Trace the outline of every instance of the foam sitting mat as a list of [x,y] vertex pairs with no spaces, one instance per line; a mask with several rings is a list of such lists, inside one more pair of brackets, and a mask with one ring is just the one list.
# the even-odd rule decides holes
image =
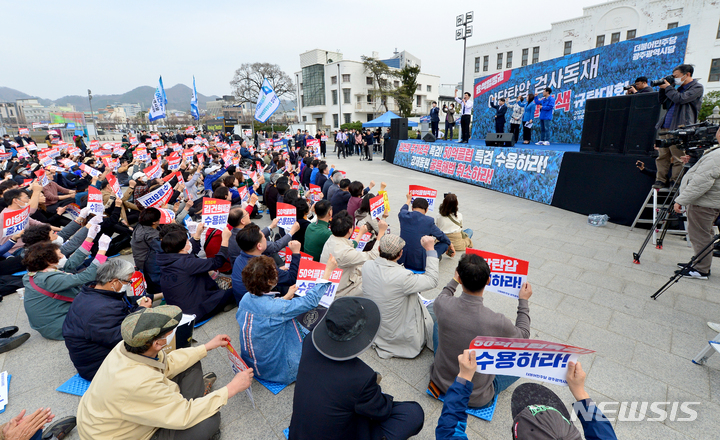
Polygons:
[[256,377],[253,378],[256,380],[262,385],[275,395],[276,395],[285,388],[287,387],[287,385],[279,383],[264,380],[260,378]]
[[[491,406],[486,408],[478,409],[480,408],[467,408],[465,412],[469,415],[488,421],[492,420],[495,410],[497,404],[498,396],[496,395]],[[437,400],[444,402],[445,394],[440,394]],[[434,398],[435,398],[430,390],[426,390],[427,394]]]
[[286,439],[289,439],[289,428],[286,428],[283,432],[284,435]]
[[67,381],[55,390],[64,393],[79,396],[83,396],[89,387],[91,382],[83,379],[78,373]]
[[194,326],[194,328],[198,328],[210,321],[211,318],[209,318],[205,320],[197,323]]

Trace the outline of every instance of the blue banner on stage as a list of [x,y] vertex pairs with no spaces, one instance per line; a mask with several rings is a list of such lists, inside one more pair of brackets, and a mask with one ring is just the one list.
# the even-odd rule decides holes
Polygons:
[[[471,137],[475,139],[485,139],[487,133],[495,132],[494,109],[490,107],[491,96],[497,104],[500,98],[505,98],[510,108],[521,97],[529,94],[542,95],[542,90],[549,86],[556,101],[551,128],[551,142],[579,144],[581,138],[586,99],[616,96],[624,94],[623,86],[632,85],[637,77],[646,76],[651,81],[671,74],[673,67],[683,63],[686,49],[689,30],[688,25],[585,51],[475,79],[474,86],[473,122]],[[539,105],[536,110],[533,131],[533,142],[539,140]],[[509,131],[512,111],[509,107],[505,132]]]
[[468,183],[546,204],[551,204],[563,156],[563,151],[536,150],[532,149],[474,146],[473,145],[441,142],[429,143],[408,140],[399,142],[393,164]]

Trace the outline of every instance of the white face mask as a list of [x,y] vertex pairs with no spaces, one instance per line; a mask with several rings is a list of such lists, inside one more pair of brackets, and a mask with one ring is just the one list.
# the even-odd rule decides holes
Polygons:
[[59,236],[54,240],[51,242],[58,245],[58,246],[62,246],[64,243],[64,239],[61,237]]
[[677,78],[677,76],[674,80],[675,85],[681,85],[683,81],[682,82],[682,78]]
[[60,269],[62,269],[66,263],[67,261],[67,259],[64,255],[59,261],[57,264],[57,268]]
[[18,202],[18,207],[19,205],[21,209],[22,209],[26,208],[29,204],[29,202],[23,204],[22,202]]

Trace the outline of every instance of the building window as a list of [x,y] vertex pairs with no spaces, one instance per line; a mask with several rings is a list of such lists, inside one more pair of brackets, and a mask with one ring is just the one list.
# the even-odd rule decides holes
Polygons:
[[488,57],[487,55],[483,57],[483,71],[486,72],[488,71],[489,67],[489,55]]
[[343,116],[345,125],[346,124],[350,124],[351,122],[351,114],[349,113],[344,113]]
[[422,103],[422,96],[420,95],[416,95],[416,105],[417,107],[421,107]]
[[366,97],[366,100],[368,104],[372,104],[373,102],[372,98],[372,94],[368,93]]
[[626,40],[630,40],[636,38],[636,30],[634,29],[632,30],[628,30],[626,34]]
[[529,51],[527,48],[522,50],[522,53],[521,66],[527,66],[528,62],[528,59]]
[[716,39],[720,39],[720,24],[719,22],[717,34],[716,36]]
[[301,95],[301,107],[305,107],[305,102],[304,95]]
[[351,81],[350,76],[350,74],[342,74],[342,82],[349,82]]
[[668,29],[672,29],[677,28],[679,23],[678,22],[674,22],[672,23],[668,23],[667,28]]
[[366,77],[366,85],[373,85],[373,78],[371,77]]
[[478,73],[480,68],[480,57],[475,57],[475,65],[474,69],[475,73]]
[[343,104],[351,104],[351,89],[347,88],[344,88],[343,91]]
[[337,105],[338,101],[338,99],[337,90],[332,90],[331,93],[332,101],[332,105]]
[[302,118],[303,122],[307,122],[307,116],[303,116]]
[[502,69],[503,59],[503,53],[499,53],[498,55],[497,53],[497,59],[496,68],[497,70],[501,70]]
[[339,115],[337,114],[333,114],[333,127],[335,127],[339,128]]
[[611,34],[611,44],[614,44],[619,42],[620,40],[620,32],[616,32]]
[[710,82],[716,82],[720,81],[720,58],[716,59],[711,60],[711,66],[709,75],[708,80]]
[[397,88],[400,86],[400,82],[397,80],[395,80],[394,83],[394,87]]
[[417,84],[416,90],[419,91],[421,91],[422,87],[421,84]]
[[510,68],[512,67],[512,63],[513,53],[514,52],[510,51],[508,53],[507,51],[506,64],[506,68]]
[[541,47],[537,46],[533,48],[532,63],[533,64],[539,62],[539,58],[540,48]]
[[333,85],[337,84],[337,76],[332,76],[331,79],[331,84]]
[[603,47],[605,43],[605,35],[598,35],[596,38],[596,48],[599,47]]
[[432,92],[432,87],[431,85],[427,85],[426,87],[426,91],[428,92]]
[[563,56],[568,55],[572,53],[572,41],[567,41],[565,42],[564,43],[564,51]]
[[324,69],[324,65],[320,64],[316,64],[302,68],[303,87],[306,106],[316,106],[325,105],[326,95]]

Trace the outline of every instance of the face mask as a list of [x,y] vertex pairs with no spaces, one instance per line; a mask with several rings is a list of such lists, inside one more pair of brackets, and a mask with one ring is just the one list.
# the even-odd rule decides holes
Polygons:
[[18,202],[18,204],[22,210],[23,209],[26,208],[29,204],[29,202],[24,204],[23,204],[20,202]]
[[59,236],[54,240],[51,242],[58,245],[58,246],[62,246],[64,242],[64,239],[61,237]]
[[57,264],[57,268],[60,269],[62,269],[66,263],[67,261],[67,259],[64,255],[59,261]]
[[674,78],[674,81],[675,85],[679,85],[678,86],[682,84],[682,78],[676,78],[678,77]]

